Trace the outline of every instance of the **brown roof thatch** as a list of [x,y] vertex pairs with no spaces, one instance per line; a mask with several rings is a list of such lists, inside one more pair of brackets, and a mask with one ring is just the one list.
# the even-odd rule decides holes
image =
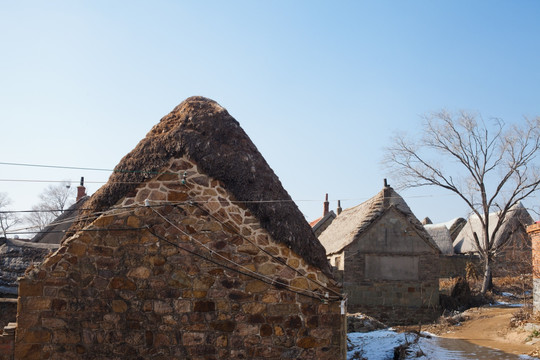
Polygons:
[[350,244],[390,208],[393,207],[403,214],[414,227],[417,233],[434,249],[439,251],[437,246],[433,241],[420,222],[412,212],[402,197],[390,187],[386,187],[372,198],[352,208],[347,209],[342,212],[319,237],[319,239],[325,248],[328,255],[339,252],[348,245]]
[[[186,156],[195,162],[204,173],[221,181],[237,200],[246,202],[244,204],[276,241],[284,243],[309,263],[330,274],[330,270],[323,247],[316,238],[302,214],[270,167],[235,119],[215,101],[202,97],[190,97],[177,106],[172,112],[161,119],[130,153],[125,156],[116,167],[108,182],[94,194],[85,206],[93,211],[102,211],[108,209],[136,188],[138,184],[150,179],[172,159]],[[281,200],[277,202],[268,202],[268,200]]]

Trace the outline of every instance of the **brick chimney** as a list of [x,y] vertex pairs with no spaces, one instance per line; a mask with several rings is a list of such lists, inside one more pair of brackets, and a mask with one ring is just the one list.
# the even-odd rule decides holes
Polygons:
[[327,215],[329,211],[329,207],[328,194],[326,194],[323,210],[323,216]]
[[391,190],[392,188],[388,185],[386,177],[384,180],[383,197],[383,206],[385,209],[389,207],[390,205],[391,194]]
[[338,200],[337,211],[337,215],[338,215],[342,212],[342,208],[341,205],[340,200]]
[[84,177],[81,177],[80,185],[77,188],[77,194],[76,201],[78,201],[82,198],[86,196],[86,190],[84,186]]

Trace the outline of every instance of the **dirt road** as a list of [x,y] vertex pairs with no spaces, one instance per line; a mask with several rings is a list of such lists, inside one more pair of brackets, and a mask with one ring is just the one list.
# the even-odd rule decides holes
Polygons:
[[460,325],[428,330],[433,332],[442,337],[466,340],[477,345],[498,349],[508,353],[519,354],[531,354],[540,347],[540,341],[535,345],[526,344],[525,341],[532,331],[525,331],[522,327],[514,328],[510,328],[510,320],[518,308],[490,307],[468,309],[463,315],[469,318]]

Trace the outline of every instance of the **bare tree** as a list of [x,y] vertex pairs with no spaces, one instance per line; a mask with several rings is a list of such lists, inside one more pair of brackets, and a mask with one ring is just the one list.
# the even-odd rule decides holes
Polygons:
[[65,181],[57,185],[49,185],[39,196],[41,200],[38,204],[32,207],[33,212],[32,212],[25,218],[29,223],[41,231],[57,217],[63,213],[63,211],[73,203],[74,191],[69,182]]
[[[505,242],[495,242],[496,236],[501,229],[505,218],[510,209],[519,202],[536,191],[540,184],[540,175],[537,158],[540,148],[540,117],[525,120],[521,125],[507,126],[502,120],[494,119],[487,124],[480,117],[463,111],[455,115],[442,111],[425,117],[421,137],[413,139],[400,135],[394,137],[392,144],[387,150],[384,162],[396,171],[395,175],[402,188],[409,188],[425,186],[437,186],[457,194],[480,220],[483,233],[473,239],[484,264],[484,277],[481,291],[484,293],[492,287],[492,264],[498,251],[504,246]],[[493,211],[498,211],[498,218],[491,234],[488,214]]]
[[7,207],[11,204],[11,200],[6,193],[0,193],[0,229],[3,237],[7,237],[7,231],[11,228],[17,224],[21,222],[21,220],[15,213],[8,210]]

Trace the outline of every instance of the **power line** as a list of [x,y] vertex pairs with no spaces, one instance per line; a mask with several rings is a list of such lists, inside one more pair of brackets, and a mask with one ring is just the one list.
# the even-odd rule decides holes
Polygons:
[[267,280],[263,278],[260,278],[253,274],[240,270],[218,262],[194,251],[185,248],[181,246],[174,242],[170,241],[164,237],[157,234],[149,228],[147,229],[152,235],[161,240],[186,252],[201,258],[218,266],[249,277],[265,283],[278,288],[283,288],[294,293],[318,300],[323,301],[320,297],[315,295],[311,295],[302,291],[298,291],[284,284],[277,282],[273,279]]
[[255,242],[243,235],[234,228],[229,224],[224,223],[223,221],[219,219],[207,209],[203,208],[197,202],[193,203],[193,204],[217,221],[223,226],[234,232],[234,233],[247,241],[258,248],[277,262],[287,267],[308,280],[308,282],[312,282],[337,295],[340,296],[342,295],[338,292],[329,288],[325,285],[315,280],[310,278],[304,274],[299,271],[298,269],[294,268],[281,259],[275,256]]

